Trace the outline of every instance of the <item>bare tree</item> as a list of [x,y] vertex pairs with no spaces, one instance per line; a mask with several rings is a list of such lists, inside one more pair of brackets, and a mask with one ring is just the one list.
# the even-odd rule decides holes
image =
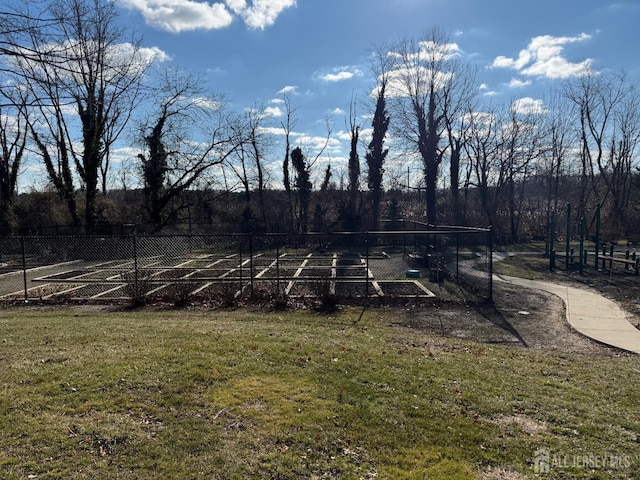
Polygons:
[[475,112],[468,115],[468,126],[463,144],[473,170],[473,183],[477,188],[485,220],[496,227],[497,234],[514,242],[518,241],[521,214],[525,200],[524,192],[532,169],[533,161],[539,157],[542,151],[541,140],[543,131],[540,127],[542,112],[523,109],[516,100],[511,106],[489,107],[483,112]]
[[264,107],[252,109],[247,112],[248,120],[248,138],[251,149],[251,154],[256,170],[258,200],[259,208],[263,222],[266,224],[267,220],[265,200],[265,191],[268,173],[265,169],[264,160],[265,151],[268,149],[267,138],[262,132],[262,124],[265,117],[265,111]]
[[285,119],[281,124],[285,137],[285,154],[283,162],[283,184],[287,197],[291,226],[293,229],[294,215],[294,210],[290,177],[290,137],[296,122],[295,115],[296,108],[292,107],[290,96],[284,93]]
[[[158,110],[150,122],[141,125],[141,139],[147,152],[139,155],[147,202],[147,209],[150,221],[159,229],[173,219],[182,206],[179,202],[183,193],[193,186],[207,182],[207,174],[214,166],[222,164],[238,147],[243,141],[233,129],[233,118],[227,111],[222,98],[204,96],[198,77],[168,70],[163,77],[163,83],[157,94]],[[177,201],[173,208],[167,208]]]
[[7,96],[10,101],[6,103],[12,107],[0,107],[0,228],[11,227],[12,209],[18,181],[18,176],[22,163],[26,147],[28,132],[26,127],[28,111],[27,106],[28,100],[25,96],[25,92],[15,86],[10,93],[8,86],[0,92],[3,97]]
[[[456,110],[445,116],[444,121],[446,132],[447,143],[446,150],[449,155],[450,192],[452,212],[452,218],[457,225],[463,223],[464,215],[462,208],[459,190],[461,181],[461,173],[464,151],[464,143],[469,125],[469,113],[474,111],[476,107],[473,96],[474,90],[470,84],[460,89],[460,93],[465,96],[455,103]],[[467,80],[475,77],[468,75],[462,77]]]
[[[46,8],[46,1],[42,0],[29,2],[15,2],[8,4],[0,12],[0,61],[0,72],[14,76],[17,68],[16,59],[38,61],[42,59],[38,51],[30,47],[30,39],[40,35],[40,32],[49,30],[57,23],[57,19],[48,15]],[[59,62],[54,56],[50,56],[52,65],[62,66],[65,62]],[[3,107],[12,106],[11,98],[5,97],[2,101],[7,103],[2,103]],[[11,91],[11,86],[3,82],[0,86],[0,90],[7,88]]]
[[251,158],[250,146],[248,142],[246,119],[239,116],[229,124],[234,136],[237,140],[237,147],[233,153],[227,158],[224,167],[230,171],[232,175],[237,181],[243,193],[246,213],[250,211],[252,188],[254,182]]
[[[571,81],[567,84],[566,96],[577,106],[580,141],[580,147],[583,176],[583,186],[580,199],[580,208],[584,212],[591,192],[595,195],[596,204],[601,205],[611,201],[612,219],[612,227],[620,233],[626,229],[626,212],[630,197],[633,166],[640,133],[640,106],[637,89],[624,73],[615,75],[588,71],[583,75]],[[585,185],[588,178],[591,189]]]
[[[85,207],[84,220],[88,231],[92,231],[97,220],[96,201],[100,176],[106,178],[108,167],[108,152],[122,132],[141,96],[142,80],[154,57],[150,52],[141,48],[138,39],[125,39],[126,32],[118,26],[116,8],[114,4],[105,0],[53,0],[43,14],[53,21],[44,28],[31,27],[22,30],[11,53],[11,71],[17,84],[26,85],[33,97],[33,105],[38,112],[30,115],[30,129],[53,184],[66,201],[74,221],[80,222],[76,210],[74,176],[79,177],[85,194]],[[38,16],[25,14],[25,18]],[[107,188],[103,180],[102,189]]]
[[[530,109],[523,109],[516,100],[511,106],[501,130],[500,153],[500,162],[501,172],[500,179],[504,179],[506,201],[509,218],[509,231],[510,241],[516,244],[519,240],[519,226],[525,198],[524,193],[532,166],[533,161],[541,156],[541,136],[542,132],[540,119],[543,112]],[[503,185],[497,185],[499,189]]]
[[347,201],[340,210],[340,216],[346,229],[352,231],[359,230],[361,221],[360,216],[360,206],[358,201],[360,194],[360,160],[358,152],[358,144],[360,132],[360,125],[357,124],[357,119],[356,102],[352,99],[350,106],[348,124],[350,140],[350,147],[348,163],[348,184]]
[[488,108],[481,112],[474,112],[469,114],[469,127],[466,131],[466,137],[463,145],[471,166],[472,173],[470,183],[476,187],[479,197],[481,210],[489,224],[496,225],[494,193],[495,191],[492,187],[500,181],[496,175],[498,151],[500,146],[499,137],[500,124],[497,118],[497,114],[493,108]]
[[419,40],[407,39],[400,42],[391,54],[395,61],[389,75],[390,81],[388,94],[395,99],[394,106],[394,115],[395,129],[399,137],[403,138],[413,151],[419,152],[423,162],[426,197],[427,221],[433,224],[437,222],[436,196],[438,172],[443,156],[442,140],[445,135],[446,119],[460,114],[465,99],[468,95],[463,94],[473,82],[468,78],[469,70],[459,58],[459,50],[456,44],[450,42],[448,36],[438,29],[434,27]]
[[[557,93],[553,93],[548,102],[548,111],[544,119],[544,125],[542,126],[544,142],[541,146],[541,167],[546,189],[545,210],[545,219],[547,244],[545,250],[549,252],[551,241],[549,236],[554,213],[558,211],[561,194],[561,182],[569,173],[575,160],[574,153],[576,142],[575,130],[571,128],[572,117],[571,104],[565,97]],[[579,211],[577,215],[582,216],[584,212]]]
[[269,147],[268,135],[264,134],[263,124],[267,116],[264,106],[257,106],[246,109],[243,116],[238,117],[232,128],[238,141],[238,145],[234,153],[225,164],[239,181],[243,188],[245,199],[245,217],[248,219],[254,217],[251,208],[252,191],[257,191],[258,205],[262,221],[267,223],[265,192],[269,176],[264,163],[264,156]]

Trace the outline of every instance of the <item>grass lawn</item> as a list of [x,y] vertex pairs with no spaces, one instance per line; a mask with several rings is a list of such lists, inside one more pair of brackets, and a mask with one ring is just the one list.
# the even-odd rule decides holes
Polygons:
[[108,311],[91,307],[32,308],[3,310],[0,315],[0,478],[211,479],[499,479],[537,478],[532,464],[537,449],[546,449],[551,463],[550,473],[542,478],[640,478],[640,358],[636,356],[588,356],[448,339],[400,325],[392,309],[347,309],[333,316],[308,312],[194,311],[161,310]]
[[549,271],[549,258],[536,254],[524,255],[518,255],[506,256],[500,260],[493,262],[493,272],[497,274],[512,276],[534,280],[538,280],[557,281],[557,277],[553,273]]

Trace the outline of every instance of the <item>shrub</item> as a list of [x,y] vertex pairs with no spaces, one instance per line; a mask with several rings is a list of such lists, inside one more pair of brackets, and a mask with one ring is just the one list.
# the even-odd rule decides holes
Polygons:
[[136,272],[135,270],[126,272],[122,274],[125,284],[124,291],[131,300],[132,306],[138,306],[145,305],[148,299],[147,296],[152,289],[152,283],[151,279],[153,275],[153,270],[140,269]]
[[339,302],[339,298],[335,291],[335,285],[332,289],[332,283],[330,279],[324,279],[313,282],[312,287],[319,303],[318,305],[318,309],[325,312],[332,312],[337,310]]

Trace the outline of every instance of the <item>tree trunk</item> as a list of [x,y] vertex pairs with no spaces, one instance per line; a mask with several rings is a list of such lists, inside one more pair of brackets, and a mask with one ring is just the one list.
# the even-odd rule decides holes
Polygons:
[[459,191],[460,161],[460,145],[458,141],[457,145],[452,145],[452,149],[450,163],[450,172],[451,180],[450,187],[453,216],[452,216],[454,223],[461,224],[461,217]]

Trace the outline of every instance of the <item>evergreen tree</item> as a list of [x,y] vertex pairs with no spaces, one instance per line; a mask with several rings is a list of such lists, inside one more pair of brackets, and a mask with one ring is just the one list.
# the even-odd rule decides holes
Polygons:
[[371,141],[368,147],[368,151],[365,156],[368,167],[368,187],[372,194],[372,229],[376,230],[379,218],[379,210],[383,192],[382,185],[384,170],[384,163],[389,149],[384,147],[384,142],[390,119],[386,109],[386,102],[385,95],[386,83],[384,80],[379,87],[374,116],[372,122],[373,131]]
[[291,163],[296,173],[295,184],[299,199],[300,205],[300,231],[303,233],[307,232],[309,205],[310,205],[312,185],[310,179],[310,167],[300,147],[296,147],[291,153]]

